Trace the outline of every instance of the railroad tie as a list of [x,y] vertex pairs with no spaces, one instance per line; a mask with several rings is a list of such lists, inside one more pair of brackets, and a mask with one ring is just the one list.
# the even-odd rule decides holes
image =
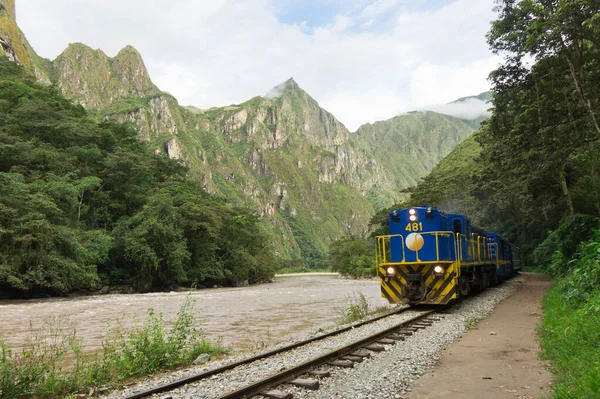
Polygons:
[[272,399],[293,399],[293,394],[291,393],[286,392],[278,390],[272,390],[261,393],[262,396]]
[[392,345],[396,343],[393,339],[385,338],[383,338],[376,341],[378,344],[387,345]]
[[371,353],[365,350],[358,350],[351,353],[350,352],[350,356],[353,356],[365,358],[369,358],[371,357]]
[[295,379],[291,381],[289,381],[289,383],[298,387],[299,387],[311,390],[318,390],[320,385],[319,381],[318,380],[306,379]]
[[415,323],[412,325],[418,328],[424,328],[432,325],[432,323],[420,322],[419,323]]
[[314,370],[312,371],[308,371],[308,373],[306,374],[313,376],[321,378],[326,378],[331,376],[331,373],[328,371],[320,371]]
[[352,368],[354,367],[354,363],[352,361],[346,360],[335,360],[328,363],[328,364],[332,366],[348,368]]
[[412,336],[414,332],[415,331],[409,330],[411,331],[407,330],[401,330],[397,333],[407,336]]
[[396,334],[391,334],[393,335],[389,335],[388,338],[397,341],[403,341],[405,340],[405,336]]
[[363,357],[357,356],[348,355],[341,358],[341,360],[348,360],[353,362],[357,362],[359,363],[363,361],[364,359]]
[[385,348],[383,346],[374,344],[370,344],[370,345],[365,346],[365,350],[366,349],[376,352],[380,352],[385,351]]

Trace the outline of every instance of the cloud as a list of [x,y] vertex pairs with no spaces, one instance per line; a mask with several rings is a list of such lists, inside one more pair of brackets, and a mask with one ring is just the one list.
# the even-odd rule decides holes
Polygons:
[[[393,117],[397,113],[429,104],[443,103],[490,89],[486,76],[497,65],[497,59],[488,49],[484,38],[493,18],[494,0],[444,0],[445,6],[432,8],[431,2],[400,0],[361,0],[350,5],[340,0],[307,1],[315,9],[308,12],[295,22],[281,23],[275,4],[281,9],[281,2],[273,0],[216,0],[208,1],[186,0],[108,0],[100,1],[78,0],[29,0],[17,2],[17,19],[33,47],[43,56],[53,59],[71,42],[80,41],[114,56],[125,45],[130,44],[137,48],[144,58],[151,76],[158,87],[173,94],[183,104],[206,108],[246,101],[292,76],[298,84],[353,131],[362,123]],[[318,13],[321,2],[334,10],[327,23],[316,25],[304,16]]]
[[476,61],[468,65],[454,64],[423,64],[414,68],[410,79],[410,92],[412,93],[411,102],[415,108],[419,108],[425,105],[445,103],[453,101],[459,98],[477,94],[489,90],[489,83],[486,79],[489,73],[497,66],[498,61],[495,56]]
[[353,20],[350,17],[342,15],[337,15],[335,16],[333,24],[332,24],[327,28],[332,32],[341,32],[345,30],[353,24]]
[[286,81],[285,81],[272,88],[269,92],[264,95],[263,97],[269,99],[273,99],[281,97],[288,86],[288,82]]
[[491,104],[487,102],[474,98],[470,98],[460,102],[456,102],[445,104],[434,105],[421,108],[420,110],[427,110],[436,112],[447,115],[453,116],[462,119],[475,119],[479,117],[487,117],[491,115],[489,108],[491,108]]
[[372,19],[377,17],[384,13],[389,11],[395,7],[401,0],[377,0],[367,5],[363,10],[360,15],[361,18]]

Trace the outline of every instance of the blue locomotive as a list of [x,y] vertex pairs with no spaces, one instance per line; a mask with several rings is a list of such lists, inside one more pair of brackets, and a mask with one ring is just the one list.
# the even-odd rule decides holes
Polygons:
[[389,217],[390,235],[377,237],[377,274],[381,281],[381,294],[391,303],[424,304],[446,304],[473,291],[479,291],[517,273],[521,268],[517,248],[499,235],[485,231],[472,225],[470,219],[463,215],[442,212],[431,206],[391,210]]

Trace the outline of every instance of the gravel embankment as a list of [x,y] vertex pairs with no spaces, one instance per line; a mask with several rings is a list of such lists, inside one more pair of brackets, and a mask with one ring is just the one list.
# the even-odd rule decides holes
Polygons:
[[[356,364],[352,369],[333,369],[331,377],[321,380],[321,388],[317,391],[309,391],[288,385],[278,388],[294,392],[295,398],[398,398],[409,389],[409,384],[438,360],[441,350],[450,343],[460,338],[466,329],[465,324],[474,319],[482,319],[491,313],[496,304],[514,292],[523,277],[518,277],[498,287],[491,288],[476,297],[469,298],[452,307],[443,319],[409,337],[403,342],[388,346],[385,352],[373,354],[372,358]],[[411,310],[315,343],[307,345],[292,351],[236,368],[237,369],[154,397],[191,398],[213,398],[284,369],[303,362],[384,329],[416,315],[416,311]],[[148,379],[125,390],[114,392],[105,398],[120,398],[231,362],[238,359],[229,358],[218,362],[212,362],[207,366],[191,368]]]

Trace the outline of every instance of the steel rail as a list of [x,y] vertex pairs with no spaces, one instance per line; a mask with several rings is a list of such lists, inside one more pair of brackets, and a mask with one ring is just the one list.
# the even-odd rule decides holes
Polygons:
[[167,384],[125,397],[124,399],[141,399],[156,394],[171,391],[182,386],[186,385],[235,368],[239,366],[243,365],[284,352],[303,346],[310,343],[343,333],[350,330],[376,321],[403,312],[411,308],[406,307],[394,310],[367,320],[352,324],[335,330],[328,333],[297,342],[278,348],[244,359],[234,362],[187,377],[177,380]]
[[307,361],[299,365],[270,376],[241,388],[218,397],[218,399],[235,399],[250,398],[253,396],[261,394],[267,390],[304,374],[311,369],[347,355],[362,347],[370,344],[414,322],[424,318],[436,312],[436,310],[431,310],[400,323],[394,326],[340,348],[333,351]]

